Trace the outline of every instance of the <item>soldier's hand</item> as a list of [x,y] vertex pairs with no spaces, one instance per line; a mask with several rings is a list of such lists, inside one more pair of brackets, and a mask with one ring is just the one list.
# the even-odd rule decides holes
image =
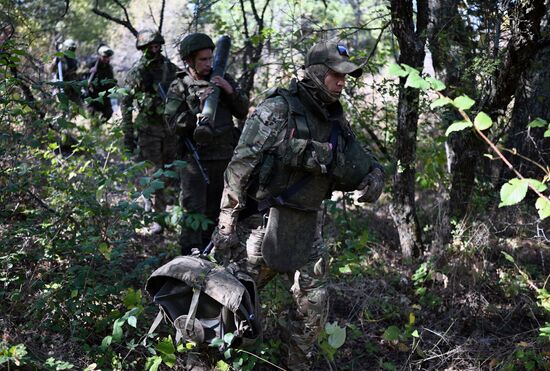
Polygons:
[[377,167],[368,174],[364,178],[359,186],[359,194],[358,201],[371,203],[376,201],[380,196],[384,188],[385,176],[382,170]]
[[234,90],[230,83],[222,77],[218,75],[212,77],[210,81],[219,87],[226,93],[230,95],[234,93]]
[[239,245],[239,241],[236,232],[233,228],[221,226],[222,227],[216,227],[212,235],[212,240],[214,247],[212,250],[211,254],[216,260],[224,265],[228,264],[230,260],[231,256],[231,249]]

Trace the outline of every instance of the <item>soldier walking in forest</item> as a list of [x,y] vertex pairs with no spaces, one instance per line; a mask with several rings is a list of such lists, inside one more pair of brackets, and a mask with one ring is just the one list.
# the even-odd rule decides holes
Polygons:
[[[175,77],[178,67],[168,60],[161,52],[164,39],[159,32],[147,29],[139,32],[136,41],[136,49],[143,51],[143,55],[136,63],[127,74],[124,84],[128,94],[122,99],[121,105],[125,147],[132,152],[138,147],[140,158],[152,163],[155,167],[148,169],[151,174],[175,160],[176,150],[176,137],[168,131],[163,118],[165,95],[166,90]],[[167,205],[165,192],[169,185],[169,179],[162,178],[165,184],[164,188],[155,191],[153,203],[154,212],[163,213]],[[150,226],[149,232],[154,234],[162,233],[163,227],[157,221]],[[132,119],[134,103],[139,111],[134,123]]]
[[64,57],[57,57],[47,66],[47,70],[51,73],[55,74],[55,79],[60,82],[63,82],[63,91],[67,98],[80,106],[82,102],[79,84],[75,83],[79,80],[78,67],[78,62],[74,55],[78,46],[73,39],[66,39],[62,45],[62,50],[64,53]]
[[[248,111],[248,99],[238,88],[232,77],[228,74],[212,76],[212,67],[214,43],[208,35],[201,33],[194,33],[186,36],[181,42],[179,48],[180,55],[187,68],[177,74],[177,78],[170,87],[165,110],[167,124],[179,135],[183,158],[189,164],[180,171],[180,205],[186,212],[201,213],[216,223],[223,189],[223,173],[228,164],[238,140],[239,132],[233,121],[233,116],[239,119],[244,119]],[[210,240],[214,225],[206,231],[196,230],[186,226],[184,221],[180,238],[182,254],[189,254],[192,248],[203,249]],[[214,120],[207,127],[197,124],[197,115],[201,113],[205,101],[212,92],[212,84],[218,86],[221,92]]]
[[[116,86],[116,81],[114,81],[114,74],[112,65],[110,63],[111,58],[114,53],[112,49],[106,45],[100,45],[97,50],[97,60],[90,62],[87,66],[88,96],[93,99],[88,106],[89,110],[94,114],[98,115],[105,121],[109,120],[113,113],[111,102],[108,90]],[[102,97],[100,97],[100,93],[104,93]]]
[[287,367],[291,370],[309,369],[310,353],[318,335],[325,325],[328,313],[327,274],[327,254],[321,235],[317,215],[323,200],[330,197],[333,190],[348,191],[359,190],[359,202],[375,202],[379,197],[384,187],[384,170],[372,155],[363,148],[354,135],[339,101],[348,74],[357,79],[363,70],[351,62],[346,47],[334,42],[319,42],[307,52],[305,67],[305,78],[299,81],[292,80],[288,89],[278,88],[263,102],[247,120],[241,137],[225,173],[225,182],[218,225],[212,237],[215,246],[213,254],[218,262],[230,263],[254,278],[260,289],[278,273],[285,273],[296,307],[288,312],[288,326],[283,331],[286,337],[283,342],[288,352]]

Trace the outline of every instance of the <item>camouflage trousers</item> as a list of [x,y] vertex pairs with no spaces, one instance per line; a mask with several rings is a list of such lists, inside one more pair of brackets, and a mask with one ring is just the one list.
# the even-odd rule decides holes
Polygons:
[[283,329],[284,344],[288,353],[287,366],[289,370],[309,370],[309,355],[315,343],[327,320],[329,306],[327,285],[328,277],[328,255],[323,241],[319,233],[316,238],[312,252],[307,263],[293,273],[278,273],[267,266],[261,255],[261,238],[264,231],[259,217],[253,216],[238,224],[238,233],[241,244],[237,251],[232,251],[232,256],[238,267],[254,279],[259,289],[263,287],[277,275],[281,274],[285,284],[292,296],[294,307],[289,309],[288,318],[288,327]]
[[[164,169],[164,166],[173,162],[176,158],[176,139],[174,135],[157,136],[145,131],[138,131],[138,145],[141,159],[149,162],[154,165],[147,170],[148,177],[160,169]],[[167,205],[167,198],[166,194],[168,189],[173,185],[173,180],[165,177],[159,178],[164,182],[165,187],[154,192],[153,207],[156,212],[163,213]]]
[[184,156],[184,159],[188,165],[180,170],[180,205],[186,212],[199,213],[204,215],[213,222],[206,230],[199,229],[195,230],[188,226],[182,224],[182,231],[180,235],[180,244],[183,256],[191,253],[192,248],[203,249],[209,242],[219,215],[221,198],[224,184],[224,172],[229,162],[229,159],[221,160],[202,160],[201,164],[208,174],[210,183],[207,185],[196,162],[191,155]]

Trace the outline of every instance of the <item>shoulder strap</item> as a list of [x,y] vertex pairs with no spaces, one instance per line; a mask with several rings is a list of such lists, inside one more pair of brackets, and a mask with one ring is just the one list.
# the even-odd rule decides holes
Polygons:
[[278,88],[273,94],[273,96],[278,95],[284,98],[288,105],[289,109],[288,127],[287,134],[287,138],[295,136],[301,139],[309,139],[311,136],[306,117],[304,107],[298,98],[287,89]]

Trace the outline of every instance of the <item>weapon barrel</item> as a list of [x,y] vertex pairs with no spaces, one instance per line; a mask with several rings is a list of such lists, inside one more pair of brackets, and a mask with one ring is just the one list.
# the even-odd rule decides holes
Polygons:
[[[227,66],[231,44],[230,36],[224,35],[218,39],[216,45],[213,65],[212,76],[218,75],[224,77]],[[220,95],[220,88],[214,85],[213,91],[206,100],[202,111],[202,115],[208,118],[208,122],[214,122],[215,117]]]

